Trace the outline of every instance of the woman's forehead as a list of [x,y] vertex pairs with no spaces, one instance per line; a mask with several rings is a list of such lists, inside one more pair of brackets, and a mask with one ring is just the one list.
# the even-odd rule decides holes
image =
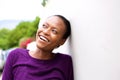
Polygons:
[[46,19],[44,18],[39,25],[40,28],[43,24],[47,24],[53,26],[61,26],[65,28],[65,25],[63,21],[60,17],[56,16],[52,16],[48,17]]
[[45,22],[49,23],[50,24],[58,25],[65,26],[63,20],[60,18],[56,16],[52,16],[48,18],[47,18]]
[[66,28],[65,25],[62,19],[56,16],[52,16],[52,17],[47,18],[45,22],[46,24],[51,26],[54,27],[61,29],[59,30],[64,30],[65,32]]

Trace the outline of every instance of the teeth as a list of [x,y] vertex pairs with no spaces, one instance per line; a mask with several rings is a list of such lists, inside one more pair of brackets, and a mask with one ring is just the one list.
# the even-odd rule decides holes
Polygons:
[[42,36],[40,36],[40,39],[44,41],[49,42],[49,40]]

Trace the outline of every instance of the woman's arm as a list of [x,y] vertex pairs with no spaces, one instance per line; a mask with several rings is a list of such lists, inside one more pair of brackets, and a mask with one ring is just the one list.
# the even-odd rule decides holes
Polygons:
[[12,67],[14,59],[15,54],[14,53],[16,52],[13,51],[12,50],[8,56],[3,69],[2,80],[13,80],[13,75],[12,71],[13,67]]

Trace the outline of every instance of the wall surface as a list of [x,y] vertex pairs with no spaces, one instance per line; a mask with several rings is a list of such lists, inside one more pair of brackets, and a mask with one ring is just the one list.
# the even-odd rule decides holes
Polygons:
[[70,53],[72,50],[72,55],[74,63],[75,76],[75,80],[120,80],[120,1],[118,0],[49,0],[49,1],[45,10],[45,14],[43,15],[60,14],[61,14],[68,18],[71,21],[72,29],[71,46]]

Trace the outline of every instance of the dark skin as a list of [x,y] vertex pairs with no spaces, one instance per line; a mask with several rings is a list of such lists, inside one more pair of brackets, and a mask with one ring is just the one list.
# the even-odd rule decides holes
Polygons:
[[44,60],[48,60],[53,58],[54,56],[54,54],[52,52],[54,49],[61,45],[63,45],[66,40],[66,39],[63,38],[64,35],[66,31],[66,28],[64,23],[61,18],[60,18],[57,16],[53,16],[48,18],[47,18],[45,22],[43,24],[38,30],[36,34],[36,45],[37,47],[35,51],[29,51],[29,55],[34,58]]

